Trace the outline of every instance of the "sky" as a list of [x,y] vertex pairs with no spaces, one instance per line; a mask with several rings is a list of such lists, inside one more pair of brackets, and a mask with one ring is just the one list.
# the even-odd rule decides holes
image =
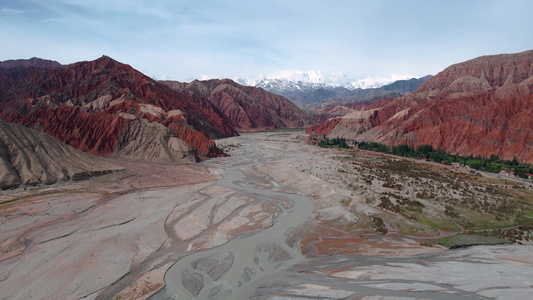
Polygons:
[[484,55],[520,52],[533,49],[533,0],[404,1],[400,0],[345,1],[209,0],[196,1],[172,0],[165,1],[145,0],[1,0],[0,5],[0,61],[36,57],[54,60],[64,64],[90,60],[106,55],[129,65],[153,78],[186,81],[196,78],[214,77],[221,78],[248,78],[263,75],[269,76],[286,71],[304,71],[315,70],[327,73],[343,73],[351,78],[386,77],[393,74],[434,75],[450,65]]

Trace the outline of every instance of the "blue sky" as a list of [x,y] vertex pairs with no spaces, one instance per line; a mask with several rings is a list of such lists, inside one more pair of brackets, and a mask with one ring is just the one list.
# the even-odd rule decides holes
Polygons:
[[435,74],[451,64],[484,55],[520,52],[533,49],[533,0],[517,1],[399,1],[291,1],[217,0],[188,1],[172,0],[165,1],[149,0],[120,1],[106,0],[1,0],[0,5],[0,60],[37,57],[56,60],[64,64],[93,59],[106,55],[127,64],[152,77],[183,80],[209,75],[231,78],[275,74],[285,70],[318,70],[326,73],[341,72],[355,79],[371,76],[389,76],[393,74],[409,74],[418,75]]

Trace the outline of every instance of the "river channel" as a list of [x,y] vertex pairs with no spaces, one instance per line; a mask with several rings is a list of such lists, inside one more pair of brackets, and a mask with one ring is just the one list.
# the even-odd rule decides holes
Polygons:
[[[167,270],[164,279],[165,287],[150,299],[358,299],[362,298],[399,299],[527,299],[532,291],[533,265],[531,246],[483,246],[451,251],[435,247],[424,247],[413,241],[410,236],[397,233],[390,235],[365,235],[365,239],[352,240],[349,234],[330,237],[328,232],[318,238],[345,239],[346,243],[338,247],[353,248],[357,250],[351,255],[333,254],[304,257],[292,237],[294,232],[302,232],[316,205],[319,216],[312,215],[315,219],[338,206],[342,189],[334,190],[340,194],[330,194],[335,188],[317,179],[284,171],[299,166],[336,168],[339,163],[329,157],[329,152],[304,146],[292,135],[261,133],[227,139],[226,143],[241,146],[231,147],[231,157],[214,159],[202,163],[213,172],[224,176],[215,183],[221,190],[228,189],[243,198],[264,201],[276,206],[279,212],[272,225],[261,230],[248,231],[220,246],[183,257]],[[354,193],[353,197],[360,208],[367,204]]]
[[[205,166],[221,168],[225,171],[224,177],[217,181],[217,185],[230,189],[237,193],[247,197],[269,201],[278,206],[280,211],[272,226],[260,231],[242,235],[218,247],[184,257],[175,263],[167,272],[165,276],[165,288],[151,298],[156,299],[248,299],[248,296],[241,293],[252,282],[286,269],[302,260],[303,256],[295,242],[291,247],[287,245],[287,231],[300,225],[310,217],[314,207],[312,200],[301,193],[290,188],[281,186],[267,177],[248,176],[242,172],[243,168],[287,158],[292,156],[296,157],[298,153],[289,153],[282,148],[267,153],[263,147],[256,140],[242,138],[243,143],[238,155],[227,158],[214,159],[205,163]],[[199,267],[207,260],[215,261],[225,258],[224,262],[218,261],[220,270],[215,276],[208,273],[214,271],[208,267]],[[188,281],[197,290],[196,296],[183,284]],[[287,199],[295,204],[288,208],[278,199]],[[240,138],[234,138],[235,142],[239,142]],[[262,181],[259,189],[258,182]],[[183,277],[190,276],[188,280]]]

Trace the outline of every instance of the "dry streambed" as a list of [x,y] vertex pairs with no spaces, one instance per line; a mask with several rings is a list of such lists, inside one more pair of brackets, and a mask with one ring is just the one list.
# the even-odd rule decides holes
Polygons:
[[[165,276],[166,287],[152,298],[157,299],[234,299],[238,298],[247,299],[243,292],[251,282],[289,267],[304,258],[296,243],[287,242],[287,237],[296,231],[309,217],[313,209],[313,201],[296,191],[279,185],[267,175],[254,170],[252,166],[267,163],[279,163],[297,155],[287,151],[282,143],[266,146],[245,137],[231,139],[241,145],[240,149],[232,152],[232,158],[210,162],[206,165],[217,164],[217,167],[224,169],[224,177],[217,181],[216,187],[232,191],[234,197],[251,199],[264,205],[258,213],[270,217],[267,222],[262,222],[262,228],[269,227],[259,231],[233,218],[233,222],[239,225],[242,231],[247,233],[213,249],[197,252],[181,259],[168,270]],[[225,234],[218,233],[209,238],[210,243]],[[271,207],[270,211],[264,207]]]
[[[200,166],[176,166],[123,161],[111,161],[125,167],[129,172],[100,177],[90,181],[3,193],[0,198],[14,201],[0,206],[2,229],[0,233],[0,293],[10,299],[48,298],[130,299],[146,298],[167,285],[155,298],[200,299],[294,299],[342,299],[368,296],[455,299],[494,297],[517,299],[532,292],[531,246],[489,246],[450,251],[437,246],[427,247],[420,244],[425,236],[442,234],[444,230],[475,225],[484,220],[506,224],[514,218],[527,216],[530,187],[494,178],[483,178],[431,167],[408,165],[411,175],[393,158],[383,158],[367,154],[349,155],[304,144],[305,136],[295,133],[259,133],[218,141],[233,154],[228,158],[213,159]],[[522,243],[528,243],[529,233],[510,227],[500,234],[520,235]],[[507,213],[495,218],[503,208]],[[446,206],[459,207],[453,211]]]

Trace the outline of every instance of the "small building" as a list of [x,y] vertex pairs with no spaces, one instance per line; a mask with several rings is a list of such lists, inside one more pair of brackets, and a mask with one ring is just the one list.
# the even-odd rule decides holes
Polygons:
[[527,179],[531,179],[533,176],[533,174],[527,174],[526,173]]
[[511,174],[505,170],[500,170],[500,173],[498,174],[508,176]]

